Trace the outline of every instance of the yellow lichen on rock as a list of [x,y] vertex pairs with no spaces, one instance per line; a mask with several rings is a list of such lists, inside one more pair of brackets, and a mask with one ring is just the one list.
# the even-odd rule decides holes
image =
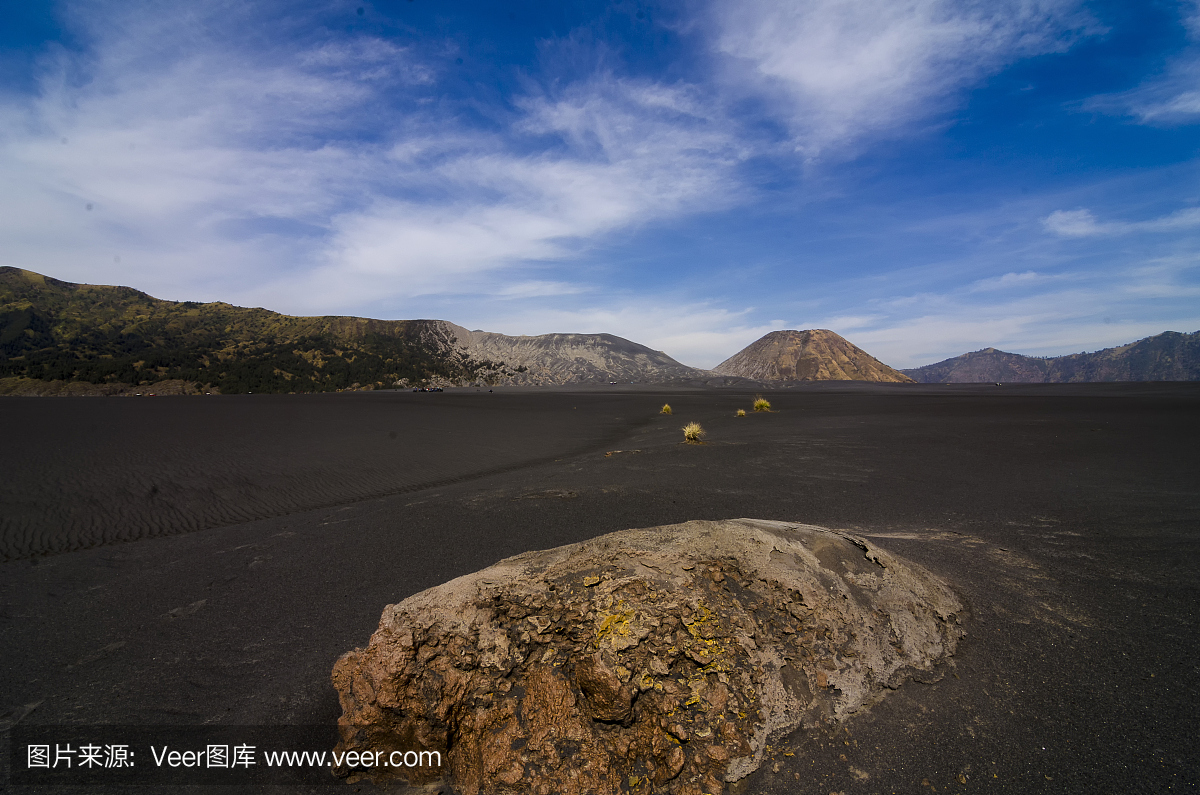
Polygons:
[[[606,615],[601,619],[596,635],[596,646],[600,647],[605,641],[615,638],[628,639],[630,635],[629,627],[634,615],[632,610],[620,610]],[[617,606],[624,606],[623,601]]]

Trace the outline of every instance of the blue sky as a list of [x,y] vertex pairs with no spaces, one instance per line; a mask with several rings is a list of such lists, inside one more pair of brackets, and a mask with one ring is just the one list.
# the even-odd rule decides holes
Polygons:
[[693,366],[712,367],[771,329],[831,328],[894,367],[919,366],[990,345],[1035,356],[1094,350],[1170,330],[1200,330],[1200,1],[850,0],[623,2],[392,0],[385,2],[0,2],[0,261],[71,281],[129,285],[172,300],[219,300],[294,314],[349,314],[385,318],[433,317],[507,334],[610,332],[647,344]]

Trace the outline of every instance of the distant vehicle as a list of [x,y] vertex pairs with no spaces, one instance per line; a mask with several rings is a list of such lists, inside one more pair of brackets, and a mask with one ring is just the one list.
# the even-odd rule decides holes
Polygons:
[[418,388],[413,388],[412,392],[444,392],[443,388],[439,387],[416,387]]

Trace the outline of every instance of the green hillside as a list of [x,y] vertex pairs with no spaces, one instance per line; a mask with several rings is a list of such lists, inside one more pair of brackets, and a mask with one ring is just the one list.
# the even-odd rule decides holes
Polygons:
[[16,268],[2,267],[0,271],[0,378],[22,377],[36,380],[141,385],[177,379],[222,393],[327,391],[388,386],[403,378],[415,382],[470,379],[484,364],[450,358],[435,344],[421,339],[421,321],[384,321],[350,317],[293,317],[261,309],[246,309],[225,304],[163,301],[131,288],[72,284]]

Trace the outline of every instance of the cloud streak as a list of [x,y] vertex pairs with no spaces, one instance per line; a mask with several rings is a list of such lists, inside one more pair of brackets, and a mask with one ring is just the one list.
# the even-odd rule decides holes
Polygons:
[[1200,0],[1184,0],[1179,3],[1180,23],[1187,33],[1191,44],[1170,60],[1164,72],[1147,80],[1133,90],[1093,97],[1083,104],[1084,109],[1096,112],[1134,116],[1142,124],[1173,126],[1194,123],[1200,115]]
[[1143,232],[1173,232],[1200,227],[1200,208],[1185,208],[1165,216],[1140,222],[1098,221],[1090,210],[1082,209],[1065,211],[1059,210],[1052,213],[1042,221],[1045,230],[1063,237],[1078,238],[1122,235]]
[[[367,206],[334,216],[321,264],[303,281],[268,285],[271,295],[339,295],[348,303],[387,290],[413,295],[482,292],[481,285],[506,280],[518,272],[570,261],[588,241],[702,208],[710,210],[736,203],[740,188],[733,172],[744,155],[730,129],[720,121],[702,117],[674,92],[661,87],[609,79],[573,88],[563,97],[526,99],[520,132],[562,140],[566,151],[520,154],[477,139],[431,163],[393,165],[393,178],[396,184],[437,186],[437,199],[392,199],[381,192]],[[346,276],[353,276],[353,287],[345,286]]]
[[866,303],[873,313],[843,326],[837,314],[812,318],[812,325],[823,325],[841,333],[889,365],[900,368],[920,366],[990,346],[1029,355],[1060,355],[1118,345],[1166,331],[1200,331],[1200,289],[1195,280],[1200,271],[1200,256],[1186,255],[1158,258],[1113,271],[1056,275],[1025,272],[977,281],[956,290],[882,297]]
[[982,3],[947,0],[813,0],[801,3],[781,3],[770,0],[713,4],[716,47],[733,60],[737,78],[776,98],[799,151],[813,158],[831,147],[921,120],[944,108],[960,90],[1022,57],[1066,50],[1074,39],[1100,29],[1074,0],[998,0]]
[[[604,75],[518,97],[502,132],[464,125],[452,103],[422,101],[437,95],[435,73],[412,51],[369,36],[318,42],[265,54],[225,48],[217,19],[192,20],[202,35],[165,27],[157,17],[142,25],[130,14],[133,35],[109,38],[108,23],[82,20],[97,43],[90,58],[62,53],[44,75],[42,95],[25,103],[8,102],[0,113],[14,130],[0,145],[10,191],[0,231],[17,243],[4,253],[13,262],[79,278],[122,273],[148,288],[178,295],[205,281],[240,283],[232,298],[280,304],[289,311],[350,311],[362,301],[440,293],[480,292],[481,284],[570,260],[594,239],[703,208],[710,211],[736,203],[743,190],[732,172],[747,153],[729,120],[711,115],[689,85],[668,85]],[[155,50],[154,68],[126,69],[147,48]],[[179,47],[145,45],[147,39],[173,36]],[[88,78],[76,86],[67,75],[85,70]],[[122,268],[114,268],[111,252],[124,252]]]

